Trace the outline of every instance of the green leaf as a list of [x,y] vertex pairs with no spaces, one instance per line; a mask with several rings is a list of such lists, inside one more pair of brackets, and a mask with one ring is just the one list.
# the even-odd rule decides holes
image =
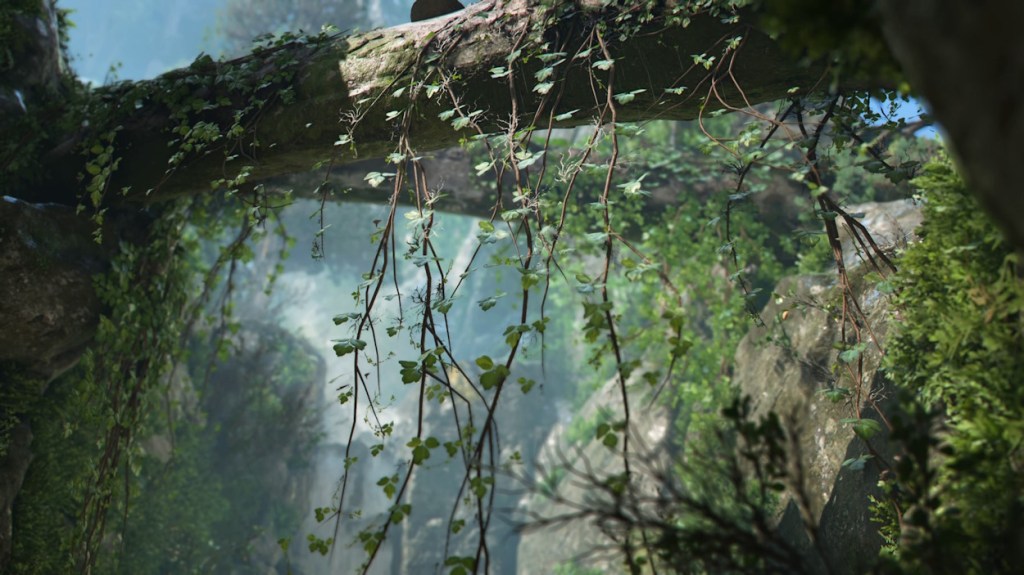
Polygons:
[[477,358],[475,362],[480,368],[486,371],[492,369],[494,365],[493,360],[489,356],[485,355]]
[[523,324],[513,325],[506,327],[504,334],[506,343],[511,348],[517,344],[522,334],[530,331],[530,326]]
[[642,190],[642,180],[649,174],[645,173],[635,180],[619,185],[618,187],[623,189],[624,193],[627,197],[650,196],[650,192]]
[[452,442],[451,441],[443,443],[449,457],[454,457],[458,453],[459,443],[457,442]]
[[331,341],[336,344],[332,347],[338,357],[344,356],[357,350],[363,350],[367,345],[365,341],[353,338],[346,338],[348,339],[334,340]]
[[539,82],[543,82],[549,78],[553,74],[554,70],[554,65],[543,68],[537,71],[534,75],[535,79]]
[[530,166],[543,157],[545,153],[544,149],[536,152],[531,152],[521,151],[516,153],[517,165],[517,169],[524,169]]
[[417,465],[422,463],[427,460],[430,456],[430,450],[424,445],[420,444],[415,446],[412,451],[413,459],[413,463]]
[[551,89],[555,84],[552,82],[543,82],[535,85],[533,91],[543,95],[548,94]]
[[851,348],[844,351],[839,354],[839,360],[845,363],[852,363],[858,360],[858,359],[866,348],[866,344],[861,343],[856,345]]
[[615,449],[618,442],[618,438],[616,434],[612,433],[607,433],[602,440],[602,444],[610,449]]
[[840,465],[843,467],[847,467],[852,470],[856,471],[863,470],[867,461],[874,457],[870,454],[864,454],[854,458],[847,459]]
[[646,89],[639,89],[628,92],[616,94],[613,96],[617,103],[624,105],[629,103],[633,101],[638,93],[642,93],[646,91]]
[[503,292],[499,292],[493,296],[491,296],[477,302],[479,306],[483,311],[487,311],[491,309],[496,305],[498,300],[507,294]]
[[579,109],[573,109],[573,110],[560,114],[556,115],[555,118],[556,121],[564,121],[572,118],[575,113],[579,111]]
[[833,388],[821,390],[821,392],[827,399],[833,403],[838,403],[844,400],[851,395],[852,392],[848,389],[844,387],[835,387]]
[[882,430],[881,425],[875,420],[863,418],[859,419],[853,418],[842,419],[842,423],[852,423],[854,432],[861,438],[866,440],[872,437]]
[[[474,166],[477,176],[481,176],[489,170],[494,165],[493,162],[489,162],[485,161],[486,162],[481,162]],[[486,223],[485,221],[480,223]]]
[[377,187],[381,185],[386,179],[395,175],[394,173],[371,172],[364,175],[364,180],[368,182],[372,187]]
[[509,375],[509,369],[503,365],[497,365],[492,369],[487,371],[480,376],[480,384],[486,391],[502,384]]
[[351,312],[334,316],[333,321],[335,325],[340,325],[350,320],[355,321],[359,320],[362,317],[360,313],[356,312]]

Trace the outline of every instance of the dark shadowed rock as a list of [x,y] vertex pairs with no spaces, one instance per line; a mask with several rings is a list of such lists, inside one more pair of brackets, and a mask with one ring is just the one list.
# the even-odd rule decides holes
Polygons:
[[93,288],[93,276],[106,270],[109,254],[91,238],[95,225],[86,218],[76,216],[70,207],[31,204],[7,197],[0,201],[0,361],[16,362],[47,378],[55,377],[73,365],[92,338],[99,318],[100,303]]

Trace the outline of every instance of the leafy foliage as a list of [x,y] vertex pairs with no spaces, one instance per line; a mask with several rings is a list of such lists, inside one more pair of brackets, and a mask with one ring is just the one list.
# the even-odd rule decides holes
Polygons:
[[1010,572],[1019,559],[1020,513],[1024,500],[1020,447],[1024,437],[1024,342],[1021,317],[1024,310],[1024,284],[1020,280],[1018,255],[1009,250],[1000,231],[986,217],[948,160],[928,164],[916,182],[925,203],[925,222],[919,232],[923,240],[909,249],[903,259],[899,285],[901,331],[890,347],[888,360],[890,376],[912,393],[906,401],[910,415],[899,433],[909,453],[898,465],[894,501],[902,544],[895,551],[902,565],[913,572],[954,573]]

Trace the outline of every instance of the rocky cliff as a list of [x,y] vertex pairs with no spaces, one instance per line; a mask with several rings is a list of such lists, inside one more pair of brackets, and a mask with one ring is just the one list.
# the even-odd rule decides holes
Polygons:
[[[786,433],[788,484],[775,513],[776,535],[802,555],[806,572],[864,573],[876,556],[882,541],[870,516],[868,496],[875,495],[882,462],[894,455],[883,431],[863,440],[854,430],[885,429],[891,391],[880,368],[886,337],[893,323],[887,284],[862,261],[847,231],[843,237],[846,262],[862,316],[856,320],[864,343],[852,343],[850,323],[843,327],[844,311],[835,273],[787,277],[775,287],[772,299],[760,313],[765,325],[753,327],[738,346],[733,362],[733,381],[737,394],[751,397],[754,420],[773,411],[780,418]],[[598,521],[581,521],[528,531],[519,547],[519,573],[552,572],[558,565],[574,565],[578,572],[622,572],[623,558],[609,543]],[[893,254],[913,238],[912,232],[921,221],[920,208],[908,200],[850,207],[881,247]],[[593,503],[597,494],[592,483],[561,480],[549,494],[536,493],[524,501],[526,514],[539,527],[548,519]],[[594,441],[578,449],[570,449],[565,426],[554,429],[546,441],[550,468],[559,455],[562,464],[610,473],[622,467],[621,457]],[[633,418],[635,436],[647,439],[646,461],[671,460],[681,439],[673,436],[672,412],[656,406]],[[588,402],[580,416],[619,405],[617,383],[613,379]],[[663,476],[649,478],[641,490],[654,491]],[[644,405],[642,387],[633,403]],[[858,424],[860,418],[878,423]],[[648,470],[665,466],[649,464]]]

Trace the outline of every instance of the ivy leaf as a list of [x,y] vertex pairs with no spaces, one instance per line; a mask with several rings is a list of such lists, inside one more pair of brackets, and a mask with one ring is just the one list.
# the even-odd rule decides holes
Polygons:
[[839,354],[839,360],[845,363],[853,363],[859,358],[867,346],[864,343],[855,345],[851,348],[844,351]]
[[335,344],[333,348],[337,356],[341,357],[357,350],[363,350],[367,345],[365,341],[353,338],[346,338],[348,339],[332,340]]
[[618,187],[623,189],[624,193],[627,197],[650,196],[651,194],[641,188],[643,179],[649,174],[645,173],[635,180],[619,185]]
[[421,444],[414,447],[412,452],[413,456],[413,463],[417,465],[422,463],[430,457],[430,450],[424,445]]
[[642,93],[646,91],[646,89],[638,89],[629,92],[619,93],[613,96],[617,103],[624,105],[629,103],[633,101],[638,93]]
[[545,67],[537,71],[534,75],[535,79],[539,82],[543,82],[549,78],[553,74],[554,70],[554,65],[557,65],[557,63],[550,66]]
[[491,309],[496,305],[498,300],[507,294],[504,292],[500,292],[492,296],[490,296],[477,302],[479,306],[483,311],[487,311]]
[[404,384],[414,383],[420,380],[422,373],[419,361],[399,360],[401,377]]
[[364,180],[368,182],[371,186],[375,188],[379,186],[383,183],[386,179],[395,175],[394,173],[370,172],[364,176]]
[[485,355],[477,358],[475,362],[480,368],[486,371],[492,369],[494,366],[494,362],[489,356]]
[[827,399],[833,403],[838,403],[850,396],[852,392],[848,388],[842,387],[835,387],[833,388],[821,390],[821,392]]
[[523,324],[511,325],[506,328],[503,334],[505,337],[505,341],[510,348],[515,346],[519,341],[522,334],[530,331],[530,326]]
[[334,316],[333,321],[335,325],[340,325],[350,320],[355,321],[359,320],[362,317],[360,313],[356,312],[351,312]]
[[874,457],[870,454],[864,454],[854,458],[847,459],[840,465],[843,467],[847,467],[852,470],[857,471],[863,470],[867,461]]
[[863,418],[861,419],[852,418],[842,419],[842,423],[852,423],[854,432],[861,438],[866,440],[872,437],[882,430],[881,425],[875,420]]
[[503,365],[496,365],[494,368],[484,373],[480,377],[480,381],[481,385],[486,391],[502,384],[509,374],[509,369]]
[[556,115],[555,118],[556,121],[564,121],[572,118],[575,113],[579,111],[579,109],[573,109],[573,110],[560,114]]
[[482,176],[486,172],[493,166],[493,162],[481,162],[474,166],[477,176]]
[[517,168],[521,170],[526,168],[532,165],[544,156],[545,152],[544,150],[539,150],[541,151],[531,153],[523,151],[516,153],[517,164]]

